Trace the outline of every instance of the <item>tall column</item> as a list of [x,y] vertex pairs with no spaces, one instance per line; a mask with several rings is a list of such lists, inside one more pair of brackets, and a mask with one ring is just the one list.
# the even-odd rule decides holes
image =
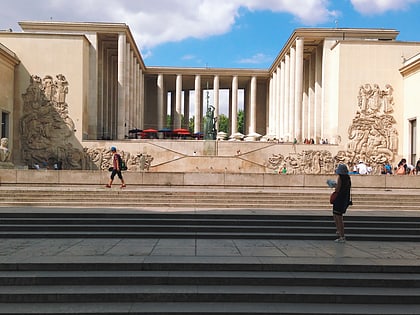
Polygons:
[[251,79],[251,85],[250,104],[250,117],[249,134],[256,133],[256,121],[257,101],[257,79],[254,75]]
[[309,96],[310,90],[309,82],[310,60],[305,60],[303,67],[303,80],[302,103],[302,123],[300,124],[302,129],[302,140],[304,138],[311,139],[311,111]]
[[194,133],[197,133],[201,131],[202,114],[201,105],[201,76],[196,74],[195,79],[195,112],[194,129]]
[[133,117],[134,122],[133,127],[135,128],[139,128],[140,124],[139,105],[140,83],[139,72],[140,71],[139,66],[137,62],[137,59],[135,59],[134,68],[134,92],[133,90],[134,96],[134,119]]
[[294,139],[290,139],[292,136],[290,130],[289,122],[290,108],[290,57],[287,53],[285,56],[285,61],[284,82],[284,129],[285,141],[290,141]]
[[157,80],[157,116],[158,128],[159,130],[165,127],[166,125],[165,121],[164,98],[164,79],[163,74],[159,74]]
[[140,69],[140,96],[139,94],[140,100],[140,123],[139,127],[140,129],[144,129],[144,118],[145,114],[144,101],[144,75],[142,69]]
[[277,73],[275,70],[269,80],[269,107],[267,112],[266,113],[266,120],[268,123],[268,125],[266,129],[266,133],[267,135],[271,135],[276,134],[275,130],[276,126],[275,120],[277,116],[276,115],[275,100],[276,90],[275,92],[276,80]]
[[233,76],[232,81],[232,98],[231,96],[232,102],[231,121],[231,133],[233,134],[238,132],[238,124],[237,120],[238,108],[238,76]]
[[272,121],[271,134],[276,136],[276,138],[278,138],[280,134],[280,125],[279,121],[280,115],[280,106],[279,108],[280,102],[280,73],[278,67],[275,72],[273,74],[273,98]]
[[126,67],[126,34],[119,34],[118,39],[118,90],[117,127],[117,139],[124,139],[125,131],[125,114],[126,96],[125,92],[126,88],[126,77],[125,73]]
[[280,70],[279,87],[278,86],[279,94],[278,106],[279,108],[279,119],[278,117],[279,132],[277,135],[279,140],[284,139],[285,131],[285,99],[285,62],[283,59],[280,64]]
[[125,96],[126,94],[125,105],[125,111],[124,132],[124,139],[127,134],[128,136],[128,131],[130,123],[130,108],[131,104],[130,102],[130,98],[131,70],[131,52],[130,45],[127,41],[126,46],[126,66],[125,71],[126,81]]
[[176,78],[176,97],[175,104],[174,123],[174,129],[181,128],[182,105],[182,76],[180,73]]
[[182,123],[181,122],[182,128],[188,129],[189,127],[189,123],[190,115],[189,117],[190,106],[190,91],[185,89],[183,94],[184,96],[184,119]]
[[[220,95],[219,90],[220,82],[219,75],[215,75],[214,77],[213,88],[213,104],[215,109],[214,110],[214,115],[215,117],[219,117],[219,110],[220,112],[219,103]],[[217,133],[219,130],[219,119],[216,119],[216,126],[215,126]]]
[[289,101],[289,130],[291,137],[290,141],[293,141],[296,136],[295,133],[295,70],[296,52],[294,47],[290,47],[290,68],[289,75],[290,85],[289,94],[290,92]]
[[309,124],[308,128],[310,129],[310,135],[307,137],[313,138],[317,144],[316,131],[316,121],[315,98],[315,80],[316,58],[316,54],[312,54],[309,63],[309,93],[308,97],[309,101]]
[[[129,89],[128,114],[128,127],[127,125],[128,130],[129,130],[135,127],[135,106],[134,93],[136,89],[135,88],[135,64],[134,53],[131,49],[129,57],[130,62],[129,67]],[[127,135],[129,134],[127,131]]]
[[322,85],[323,87],[322,80],[322,61],[323,49],[322,45],[317,47],[316,52],[315,76],[315,98],[314,103],[315,101],[314,118],[315,136],[318,143],[322,137],[322,112],[323,114],[322,107]]
[[300,143],[302,140],[302,128],[301,130],[302,122],[302,100],[303,94],[302,96],[303,90],[303,54],[304,42],[303,38],[297,38],[296,43],[296,65],[295,74],[296,72],[295,81],[295,136]]

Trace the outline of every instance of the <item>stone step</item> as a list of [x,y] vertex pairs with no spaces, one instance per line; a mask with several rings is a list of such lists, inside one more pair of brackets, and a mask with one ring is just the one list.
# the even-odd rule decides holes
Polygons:
[[[169,213],[156,215],[148,214],[124,214],[116,215],[80,213],[76,214],[56,214],[40,213],[22,214],[4,213],[0,222],[0,238],[7,238],[101,238],[212,238],[287,239],[331,239],[335,234],[335,228],[330,216],[303,215],[299,216],[281,215],[225,215],[221,214],[217,216],[201,214],[187,215]],[[348,216],[346,220],[346,234],[349,240],[391,240],[398,241],[405,240],[420,241],[420,217],[384,217]]]
[[0,303],[74,303],[133,302],[203,302],[270,303],[297,303],[301,301],[309,303],[386,304],[418,304],[420,300],[420,288],[349,287],[325,286],[240,285],[198,285],[97,285],[84,285],[46,286],[42,285],[32,286],[0,286]]
[[[313,210],[330,210],[329,193],[310,193],[292,192],[288,193],[264,192],[231,192],[209,191],[199,192],[189,191],[173,192],[157,191],[101,190],[93,190],[60,189],[49,191],[44,189],[37,190],[0,190],[0,207],[96,207],[159,208],[163,207],[172,208],[212,208],[216,209],[223,208],[242,209],[246,208],[265,209],[306,209],[309,203]],[[420,211],[420,196],[412,195],[408,199],[406,195],[368,194],[359,193],[353,195],[353,203],[352,210],[401,210]]]
[[143,303],[0,303],[0,314],[12,314],[16,315],[29,314],[36,314],[41,315],[52,314],[75,315],[119,315],[123,314],[138,315],[186,314],[201,315],[230,315],[234,314],[239,315],[255,314],[304,315],[335,315],[340,314],[347,315],[351,314],[356,315],[404,315],[411,314],[416,315],[420,314],[420,304],[401,305],[383,304],[373,305],[357,304],[289,303],[216,303],[212,302],[208,303],[199,303],[191,302],[185,303],[163,302],[154,303],[150,302]]
[[374,287],[409,288],[420,288],[420,275],[408,273],[391,273],[349,272],[345,273],[321,271],[317,272],[293,271],[295,272],[253,271],[168,271],[143,270],[139,271],[103,271],[0,271],[0,286],[32,286],[39,285],[43,286],[70,285],[99,285],[103,286],[122,285],[244,285],[277,286],[324,286],[347,287]]

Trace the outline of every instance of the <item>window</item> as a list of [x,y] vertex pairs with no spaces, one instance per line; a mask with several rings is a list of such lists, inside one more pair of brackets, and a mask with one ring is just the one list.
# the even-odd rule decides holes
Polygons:
[[1,138],[9,138],[9,114],[5,112],[2,112],[1,123]]
[[417,126],[416,119],[412,119],[409,121],[410,135],[409,133],[410,139],[410,154],[411,164],[414,165],[416,164],[417,157],[416,156],[416,152],[417,132]]

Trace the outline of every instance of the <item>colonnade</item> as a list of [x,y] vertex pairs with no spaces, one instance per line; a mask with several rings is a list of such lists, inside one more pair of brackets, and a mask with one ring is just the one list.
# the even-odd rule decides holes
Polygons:
[[[295,139],[300,143],[304,138],[313,139],[317,142],[323,137],[322,59],[323,49],[322,45],[313,49],[309,54],[305,51],[304,38],[297,38],[285,51],[270,75],[268,71],[253,71],[238,69],[211,69],[159,68],[142,68],[138,59],[125,34],[119,34],[114,56],[116,69],[102,68],[108,77],[116,74],[116,90],[108,91],[108,103],[103,103],[103,129],[109,131],[111,138],[124,139],[130,129],[150,126],[154,120],[153,127],[159,129],[166,127],[168,92],[171,98],[171,114],[173,121],[172,128],[187,128],[190,114],[190,91],[194,92],[194,133],[202,132],[202,121],[207,105],[204,100],[203,90],[208,90],[213,93],[212,102],[215,117],[219,116],[220,108],[220,89],[229,90],[229,121],[231,134],[238,133],[238,108],[239,104],[238,93],[240,89],[244,89],[245,134],[266,134],[288,142]],[[145,76],[155,77],[155,96],[145,96]],[[154,119],[144,118],[151,112],[158,117]],[[144,105],[157,107],[155,111],[150,111]],[[181,120],[184,115],[184,124]]]
[[98,78],[99,82],[97,120],[97,138],[108,139],[123,139],[127,136],[130,129],[135,128],[143,124],[144,114],[144,71],[140,61],[134,49],[128,41],[125,33],[121,33],[114,39],[102,38],[99,34],[98,39]]
[[137,57],[135,56],[134,51],[127,39],[125,34],[118,34],[118,106],[117,139],[123,139],[128,134],[128,130],[135,128],[139,126],[143,125],[144,114],[144,84],[143,71],[140,66],[140,63]]
[[304,38],[298,38],[285,52],[283,56],[279,61],[270,78],[269,87],[269,113],[268,134],[272,135],[279,139],[286,141],[293,141],[295,138],[299,143],[305,138],[319,141],[323,137],[322,124],[322,58],[323,50],[322,45],[318,46],[311,52],[309,56],[304,56]]
[[[171,102],[171,115],[173,119],[173,128],[187,128],[187,125],[182,125],[181,118],[183,114],[186,123],[189,121],[190,91],[193,91],[194,97],[193,103],[194,109],[194,133],[202,132],[202,120],[206,113],[207,105],[203,91],[208,90],[212,95],[212,103],[208,105],[214,106],[214,117],[219,116],[220,110],[220,97],[221,89],[229,91],[229,114],[230,130],[231,134],[238,132],[238,117],[237,115],[240,101],[238,95],[240,88],[244,88],[244,94],[249,94],[250,105],[249,113],[244,114],[249,116],[249,124],[245,133],[255,133],[257,126],[257,110],[265,114],[266,106],[266,98],[258,104],[257,89],[257,75],[252,76],[234,73],[227,75],[226,74],[220,75],[215,71],[212,75],[199,73],[193,74],[188,70],[189,73],[184,73],[179,70],[176,74],[158,73],[156,82],[157,90],[157,128],[161,129],[165,127],[167,110],[167,93],[170,92]],[[167,87],[175,75],[175,89],[170,91]],[[240,80],[242,83],[250,82],[250,89],[247,83],[240,87]],[[218,131],[218,123],[216,120],[216,128]],[[264,80],[266,80],[267,75],[266,74]],[[211,83],[209,87],[209,80]]]

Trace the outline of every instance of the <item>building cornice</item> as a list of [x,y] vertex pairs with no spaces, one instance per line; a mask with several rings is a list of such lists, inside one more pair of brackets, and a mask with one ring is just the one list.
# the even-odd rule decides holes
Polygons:
[[410,58],[405,61],[403,67],[399,69],[400,73],[405,77],[415,72],[420,71],[420,53]]
[[13,52],[5,46],[1,44],[0,45],[0,58],[1,58],[12,65],[13,66],[19,65],[20,61],[14,52]]
[[71,34],[77,33],[81,34],[96,33],[102,33],[125,34],[128,42],[133,48],[134,53],[140,64],[142,71],[146,69],[144,62],[139,49],[134,39],[130,29],[125,23],[112,23],[90,22],[74,22],[40,21],[22,21],[18,23],[24,32],[60,33],[67,33]]
[[276,68],[284,58],[286,54],[290,53],[290,48],[294,46],[297,39],[302,37],[305,41],[305,45],[310,44],[314,45],[318,42],[320,43],[327,39],[335,39],[339,41],[352,40],[364,40],[395,41],[400,31],[393,29],[377,29],[355,28],[299,28],[294,31],[270,67],[268,72],[273,73]]
[[249,76],[264,77],[268,77],[269,73],[267,69],[253,69],[231,68],[220,68],[198,67],[147,67],[146,73],[151,74],[156,74],[175,75],[179,74],[192,75],[216,75],[227,76],[232,75]]

